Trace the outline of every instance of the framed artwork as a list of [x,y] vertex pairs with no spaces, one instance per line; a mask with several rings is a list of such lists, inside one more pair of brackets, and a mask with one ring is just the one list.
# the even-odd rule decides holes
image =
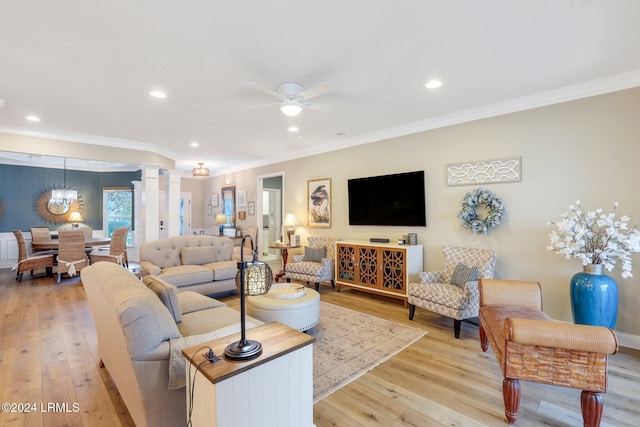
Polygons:
[[208,204],[207,207],[207,214],[208,216],[212,216],[212,204]]
[[246,218],[246,211],[239,211],[238,214],[238,218],[241,220],[245,220]]
[[321,178],[323,179],[308,180],[308,227],[331,228],[331,178]]
[[255,213],[255,206],[254,201],[249,201],[248,204],[248,215],[253,216]]
[[241,191],[237,192],[237,206],[240,207],[246,207],[247,205],[247,200],[246,191]]
[[217,193],[213,193],[211,197],[211,203],[212,207],[219,207],[219,194]]

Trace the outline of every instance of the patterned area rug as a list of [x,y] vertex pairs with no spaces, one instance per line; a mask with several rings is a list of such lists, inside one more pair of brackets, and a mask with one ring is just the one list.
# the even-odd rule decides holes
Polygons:
[[321,301],[321,321],[306,333],[315,337],[313,353],[314,361],[313,375],[314,381],[314,403],[354,380],[401,351],[425,335],[426,331],[406,326],[366,314]]

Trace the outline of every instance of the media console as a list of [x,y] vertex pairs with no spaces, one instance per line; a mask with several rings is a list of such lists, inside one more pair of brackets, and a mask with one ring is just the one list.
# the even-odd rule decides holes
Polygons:
[[423,245],[402,245],[361,241],[337,241],[336,246],[336,257],[335,280],[338,293],[343,286],[400,299],[402,299],[407,307],[407,286],[410,281],[419,281],[419,273],[423,271]]

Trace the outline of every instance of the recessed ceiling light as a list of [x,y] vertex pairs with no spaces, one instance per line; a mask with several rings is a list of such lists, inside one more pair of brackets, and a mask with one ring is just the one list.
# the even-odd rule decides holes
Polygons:
[[28,115],[30,116],[26,116],[26,119],[33,122],[40,122],[41,120],[38,116],[32,115]]
[[433,89],[438,88],[442,86],[442,82],[438,80],[432,80],[428,82],[427,82],[425,86],[425,87],[429,89]]
[[167,97],[166,93],[162,91],[158,90],[155,90],[151,92],[150,93],[151,96],[156,98],[163,99]]
[[200,144],[198,142],[194,141],[190,143],[190,146],[195,148],[199,147]]
[[299,131],[299,127],[296,125],[291,125],[288,127],[288,131],[292,133],[295,133]]

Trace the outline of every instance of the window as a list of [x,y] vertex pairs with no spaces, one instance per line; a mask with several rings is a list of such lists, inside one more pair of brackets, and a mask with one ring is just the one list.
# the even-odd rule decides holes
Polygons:
[[105,188],[103,191],[103,228],[105,228],[107,237],[111,237],[114,230],[120,227],[129,227],[130,231],[127,236],[127,246],[132,244],[131,239],[133,205],[132,189],[128,188]]

